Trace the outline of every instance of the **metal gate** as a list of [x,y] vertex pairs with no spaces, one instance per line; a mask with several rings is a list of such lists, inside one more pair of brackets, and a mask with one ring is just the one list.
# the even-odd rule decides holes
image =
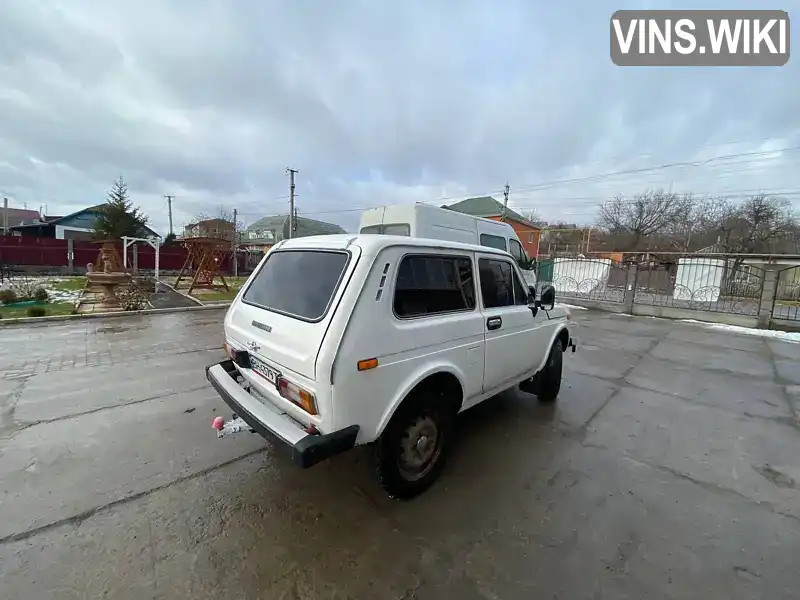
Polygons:
[[737,260],[707,258],[703,257],[688,257],[672,261],[644,262],[637,265],[636,287],[633,302],[637,304],[756,316],[758,312],[765,276],[765,269],[752,265],[746,265]]
[[772,317],[776,319],[782,319],[794,321],[800,321],[800,266],[794,266],[782,270],[778,272],[776,293],[774,299],[772,313]]

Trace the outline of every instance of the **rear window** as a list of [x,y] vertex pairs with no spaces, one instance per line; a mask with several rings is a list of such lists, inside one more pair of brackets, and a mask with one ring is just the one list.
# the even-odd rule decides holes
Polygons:
[[265,309],[308,321],[317,321],[322,319],[326,313],[349,260],[349,254],[344,252],[324,251],[287,251],[276,251],[269,256],[244,294],[243,301]]

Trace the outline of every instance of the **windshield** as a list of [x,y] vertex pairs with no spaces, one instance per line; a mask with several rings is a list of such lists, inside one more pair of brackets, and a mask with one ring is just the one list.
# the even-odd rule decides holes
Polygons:
[[349,254],[341,251],[314,251],[310,250],[294,251],[275,251],[270,255],[244,294],[243,301],[271,311],[308,321],[317,321],[322,319],[326,313],[349,260]]

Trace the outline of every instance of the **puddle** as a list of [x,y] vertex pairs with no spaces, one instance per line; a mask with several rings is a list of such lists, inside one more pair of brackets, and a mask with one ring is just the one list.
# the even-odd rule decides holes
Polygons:
[[796,489],[797,483],[793,477],[789,475],[786,471],[795,471],[790,467],[777,467],[766,464],[759,467],[757,466],[753,468],[777,487],[785,489]]
[[127,327],[119,326],[109,326],[105,327],[101,327],[96,330],[96,333],[120,333],[125,332],[140,331],[148,329],[150,327],[146,326]]

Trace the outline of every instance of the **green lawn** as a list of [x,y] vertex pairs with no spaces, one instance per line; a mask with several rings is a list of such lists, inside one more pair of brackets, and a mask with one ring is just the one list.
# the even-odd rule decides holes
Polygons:
[[[237,294],[241,287],[246,281],[248,277],[226,277],[225,280],[230,288],[227,292],[223,290],[207,291],[200,288],[193,290],[191,296],[203,302],[211,302],[232,301]],[[213,284],[222,288],[222,280],[216,277]]]
[[232,287],[228,292],[223,291],[203,292],[194,291],[191,295],[202,302],[232,301],[240,289]]
[[[39,305],[47,311],[45,316],[67,315],[71,314],[74,307],[74,303],[68,302],[54,303]],[[11,308],[6,306],[0,305],[0,318],[5,319],[27,317],[28,306],[15,307]]]
[[71,277],[65,278],[59,281],[55,281],[51,283],[50,287],[55,290],[64,291],[75,291],[84,289],[86,282],[86,277],[82,276],[77,277]]

